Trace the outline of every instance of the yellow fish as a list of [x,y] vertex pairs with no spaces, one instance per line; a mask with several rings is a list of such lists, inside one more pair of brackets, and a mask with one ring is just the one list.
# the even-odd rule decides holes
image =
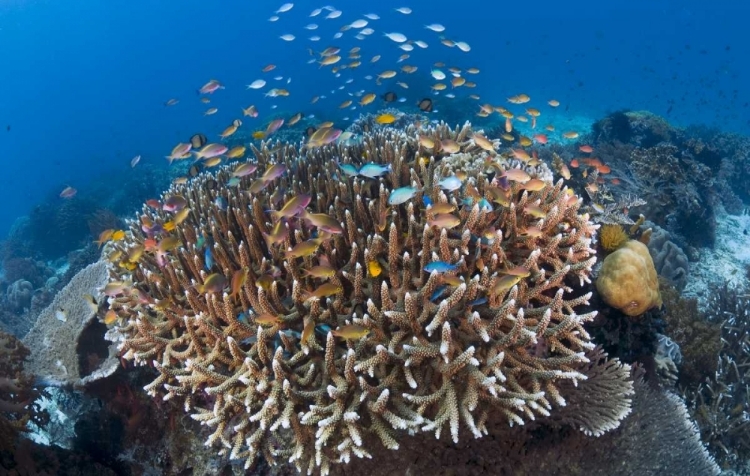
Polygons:
[[116,321],[118,316],[114,310],[110,309],[105,315],[103,320],[106,325],[111,325]]
[[122,240],[125,236],[125,232],[122,230],[117,230],[112,233],[111,238],[114,241],[118,241]]
[[246,150],[246,146],[236,146],[229,150],[226,155],[228,159],[232,159],[239,158],[243,156]]
[[371,103],[375,100],[376,96],[375,94],[371,93],[364,95],[360,101],[359,105],[363,106],[367,105]]
[[233,125],[231,125],[225,129],[220,135],[220,137],[224,139],[234,134],[237,130],[237,126]]
[[342,288],[338,285],[329,282],[322,285],[317,288],[312,293],[308,293],[307,299],[318,298],[318,299],[330,296],[341,292]]
[[346,325],[338,329],[331,331],[334,336],[349,340],[357,340],[368,335],[370,333],[370,329],[363,326],[357,325]]
[[316,239],[314,240],[308,240],[300,243],[295,246],[291,249],[285,252],[284,259],[289,259],[296,258],[305,257],[313,255],[317,250],[321,242]]
[[396,121],[397,119],[398,118],[394,115],[389,113],[385,113],[376,117],[375,120],[378,124],[390,124]]
[[265,134],[266,135],[264,131],[256,131],[252,133],[252,137],[257,140],[259,140],[265,138]]
[[520,276],[507,274],[497,280],[491,290],[492,294],[503,297],[504,293],[509,290],[519,282],[523,278]]
[[140,260],[142,256],[144,251],[144,247],[139,245],[134,248],[129,252],[128,257],[128,261],[131,263],[136,263]]
[[271,326],[281,322],[280,316],[275,315],[267,313],[262,314],[253,317],[254,322],[261,325],[267,326]]
[[270,290],[273,283],[274,279],[272,276],[265,274],[263,276],[259,277],[256,281],[256,287],[258,287],[266,291]]
[[368,270],[369,273],[371,277],[378,277],[382,272],[382,267],[378,261],[376,260],[369,260],[367,264]]
[[180,224],[189,216],[190,208],[186,207],[181,210],[175,214],[172,221],[173,221],[174,225],[178,225]]

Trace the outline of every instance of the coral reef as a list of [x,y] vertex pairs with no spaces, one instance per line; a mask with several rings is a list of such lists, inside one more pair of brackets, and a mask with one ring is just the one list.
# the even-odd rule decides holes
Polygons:
[[654,358],[655,366],[655,372],[664,386],[671,389],[677,383],[679,370],[678,366],[682,364],[683,359],[680,347],[666,335],[661,334],[657,334],[658,344]]
[[647,247],[639,241],[631,240],[624,245],[606,257],[603,262],[596,281],[596,288],[606,303],[632,317],[639,316],[651,308],[662,305],[656,271]]
[[2,453],[11,449],[16,445],[21,433],[27,432],[27,423],[44,424],[48,415],[36,404],[32,403],[38,394],[33,384],[33,379],[24,369],[24,360],[29,356],[29,351],[16,337],[0,331],[0,462],[5,459]]
[[6,293],[5,302],[9,307],[9,309],[15,312],[22,311],[30,306],[33,292],[33,287],[30,282],[21,279],[14,282],[7,288]]
[[[28,371],[45,380],[76,385],[80,385],[112,373],[117,368],[118,362],[114,348],[107,350],[105,345],[104,349],[98,344],[104,342],[103,337],[106,330],[95,317],[97,313],[84,298],[87,293],[97,299],[101,294],[100,290],[108,280],[107,263],[98,262],[83,269],[56,295],[52,303],[41,313],[34,326],[24,338],[22,342],[33,352],[27,365]],[[84,372],[81,363],[92,351],[101,357],[98,367]],[[98,338],[89,337],[91,333],[98,334]]]
[[[214,429],[206,444],[221,444],[221,453],[252,465],[261,453],[271,465],[287,459],[303,472],[371,454],[373,439],[394,450],[407,432],[447,433],[457,442],[460,430],[482,437],[491,412],[511,426],[552,415],[567,402],[561,391],[597,372],[584,353],[594,347],[583,325],[597,314],[574,312],[591,297],[570,287],[586,283],[595,260],[590,238],[598,227],[577,212],[582,202],[561,184],[533,178],[552,176],[546,166],[524,167],[520,163],[487,161],[469,124],[454,131],[441,124],[429,130],[380,128],[364,136],[361,145],[301,149],[281,143],[252,148],[263,176],[243,178],[238,190],[225,186],[232,172],[227,168],[198,176],[185,185],[174,185],[161,199],[174,214],[146,207],[125,240],[114,244],[109,254],[115,276],[110,283],[110,305],[119,318],[107,337],[118,341],[124,359],[157,368],[160,376],[144,388],[150,393],[181,401],[194,419]],[[629,407],[622,385],[604,384],[599,389],[606,406],[571,423],[596,435],[617,426]],[[429,142],[455,141],[462,153],[437,156],[424,163],[416,159]],[[336,164],[356,169],[358,177],[342,181]],[[461,181],[460,191],[442,191],[445,176]],[[165,231],[167,222],[176,223],[180,219],[172,234]],[[629,369],[615,362],[608,367],[612,371]]]
[[646,222],[641,228],[642,230],[651,229],[650,239],[647,245],[653,260],[655,268],[658,274],[666,280],[679,291],[683,290],[687,284],[689,272],[689,262],[686,254],[681,247],[671,240],[670,233],[664,229],[650,222]]
[[694,298],[681,297],[679,291],[670,284],[662,280],[660,289],[664,305],[664,312],[662,316],[666,324],[665,333],[679,346],[683,361],[680,367],[679,377],[680,385],[688,388],[695,387],[705,380],[707,376],[715,375],[721,347],[721,327],[719,323],[708,322],[698,308],[698,301]]
[[659,475],[676,474],[710,476],[720,474],[720,469],[701,443],[695,425],[690,419],[682,400],[674,394],[653,388],[641,379],[636,379],[632,411],[619,428],[598,438],[590,438],[569,429],[551,430],[537,422],[530,422],[522,428],[508,428],[502,420],[492,420],[488,422],[490,436],[479,440],[463,440],[456,444],[445,438],[437,440],[426,435],[418,435],[401,439],[401,451],[394,453],[381,450],[374,453],[372,459],[358,460],[349,465],[335,468],[334,474],[380,476],[399,474],[432,474],[466,476],[479,474],[567,476],[574,475],[608,476]]
[[746,289],[734,289],[726,285],[710,288],[711,296],[704,318],[714,325],[705,327],[721,326],[721,336],[717,359],[710,363],[716,367],[715,373],[705,373],[699,386],[686,389],[685,394],[691,411],[698,424],[703,439],[723,468],[731,468],[750,460],[750,302]]
[[16,257],[9,257],[2,262],[2,267],[4,274],[3,279],[7,282],[12,283],[19,280],[28,281],[34,289],[42,287],[50,277],[54,274],[53,270],[46,266],[43,262],[34,260],[30,258]]
[[[716,232],[716,214],[720,206],[730,213],[740,214],[744,207],[743,202],[750,199],[750,139],[736,135],[697,127],[682,129],[670,126],[663,118],[647,113],[620,111],[612,114],[594,124],[591,140],[598,156],[604,159],[620,182],[616,188],[620,193],[641,195],[648,203],[643,213],[658,225],[682,236],[688,244],[695,246],[713,246]],[[703,226],[693,226],[698,221]]]
[[599,231],[598,238],[602,248],[606,251],[613,251],[619,248],[629,240],[629,237],[621,225],[613,224],[604,224]]

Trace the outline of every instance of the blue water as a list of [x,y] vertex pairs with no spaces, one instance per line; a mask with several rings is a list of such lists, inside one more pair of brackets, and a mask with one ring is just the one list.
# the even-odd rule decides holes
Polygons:
[[[0,84],[3,90],[0,113],[4,205],[0,211],[0,237],[5,236],[15,219],[42,201],[54,199],[67,184],[83,194],[97,183],[119,193],[122,175],[144,173],[141,165],[131,170],[130,159],[142,154],[143,162],[167,166],[164,158],[175,144],[200,131],[213,138],[248,105],[257,104],[261,114],[258,119],[245,118],[247,128],[263,128],[273,113],[290,115],[299,110],[325,120],[359,115],[336,107],[347,97],[344,92],[329,93],[349,77],[356,78],[349,90],[396,91],[411,104],[430,93],[429,66],[437,60],[461,67],[478,67],[477,89],[459,94],[478,93],[484,102],[501,105],[509,95],[525,93],[544,102],[551,97],[560,100],[567,114],[595,119],[618,108],[647,109],[679,125],[699,123],[746,134],[750,133],[749,43],[746,24],[750,7],[739,1],[580,1],[494,2],[474,0],[347,1],[334,4],[344,12],[337,20],[308,19],[309,12],[322,4],[300,1],[276,23],[267,20],[284,1],[127,1],[78,0],[74,2],[6,0],[0,3]],[[406,79],[411,89],[401,90],[391,82],[376,88],[362,77],[400,66],[394,62],[403,52],[382,35],[389,30],[429,42],[427,50],[415,49],[407,62],[421,69]],[[334,44],[346,51],[353,46],[362,46],[362,67],[339,78],[308,63],[307,46],[319,50]],[[357,41],[349,31],[337,42],[330,38],[340,27],[371,12],[382,17],[370,25],[377,31],[367,40]],[[208,106],[199,102],[195,90],[214,77],[227,87],[211,96],[211,105],[220,108],[216,116],[202,116]],[[438,44],[438,35],[422,27],[429,22],[445,24],[447,37],[468,42],[473,49],[467,54]],[[261,77],[269,79],[269,87],[288,87],[291,97],[265,100],[260,91],[246,91],[245,85]],[[265,76],[259,69],[271,62],[279,67]],[[413,8],[411,16],[393,12],[400,5]],[[325,93],[330,98],[310,106],[311,97]],[[278,36],[290,32],[298,37],[292,42],[281,41]],[[312,21],[322,26],[314,32],[302,28]],[[181,99],[175,107],[162,106],[171,97]],[[384,57],[373,66],[367,61],[377,53]],[[315,44],[306,39],[314,34],[324,38]],[[276,82],[269,78],[279,74],[286,79]]]

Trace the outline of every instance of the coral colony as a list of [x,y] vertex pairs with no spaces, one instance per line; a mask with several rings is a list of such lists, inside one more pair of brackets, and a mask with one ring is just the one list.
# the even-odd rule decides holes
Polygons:
[[[117,317],[111,333],[125,359],[157,368],[159,376],[144,388],[151,395],[183,401],[185,411],[211,429],[206,443],[251,467],[260,453],[272,464],[291,461],[303,472],[368,455],[375,436],[386,448],[397,449],[401,435],[419,432],[448,433],[457,442],[462,426],[477,438],[487,433],[485,423],[491,414],[498,414],[512,426],[549,416],[566,403],[560,383],[585,381],[593,343],[584,326],[597,312],[576,313],[591,297],[575,289],[588,282],[596,258],[591,236],[599,226],[578,211],[582,201],[541,163],[535,165],[495,155],[492,143],[467,125],[454,131],[442,124],[429,128],[381,128],[365,134],[359,146],[264,144],[255,152],[257,169],[230,183],[234,174],[229,166],[171,187],[156,207],[145,207],[124,240],[106,245],[112,267],[107,293]],[[601,397],[612,402],[611,411],[586,417],[579,429],[597,435],[616,427],[629,410],[628,381]],[[630,367],[618,363],[613,369],[626,378]]]

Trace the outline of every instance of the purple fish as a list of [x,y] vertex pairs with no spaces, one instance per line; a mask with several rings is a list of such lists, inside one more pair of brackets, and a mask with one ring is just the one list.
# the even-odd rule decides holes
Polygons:
[[277,131],[284,123],[284,119],[276,119],[271,122],[267,127],[266,132],[266,136],[270,135]]
[[171,212],[178,212],[183,209],[187,206],[187,200],[183,196],[179,195],[172,195],[166,199],[163,205],[163,210]]
[[208,159],[219,156],[227,152],[228,148],[224,145],[219,143],[213,143],[205,146],[199,151],[195,151],[196,156],[196,160],[204,159]]
[[212,79],[199,89],[199,93],[204,94],[210,94],[214,92],[219,89],[223,89],[223,87],[219,81]]
[[281,176],[286,172],[286,166],[282,164],[275,164],[267,169],[263,176],[260,178],[265,182],[271,181]]

